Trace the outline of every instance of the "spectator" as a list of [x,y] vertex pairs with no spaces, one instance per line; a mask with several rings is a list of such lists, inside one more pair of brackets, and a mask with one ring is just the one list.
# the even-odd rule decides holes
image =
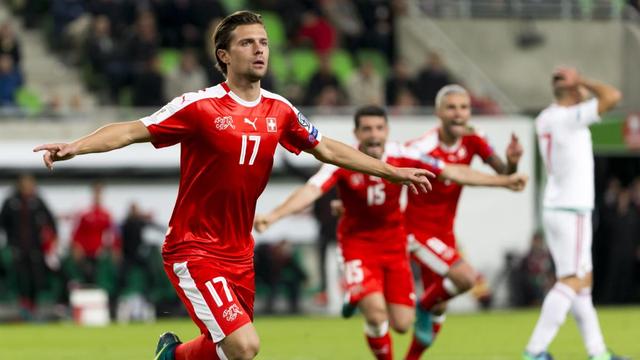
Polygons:
[[98,262],[100,257],[107,255],[107,250],[111,250],[113,259],[117,260],[120,255],[116,245],[116,235],[110,213],[102,206],[102,197],[103,185],[99,183],[92,184],[92,192],[93,200],[90,208],[80,214],[77,224],[73,232],[72,238],[71,251],[72,258],[79,271],[83,281],[90,283],[96,283],[96,274]]
[[331,23],[337,30],[341,39],[342,46],[352,51],[359,48],[364,31],[364,25],[357,8],[352,0],[324,0],[321,5],[324,12]]
[[302,23],[298,32],[298,41],[303,42],[310,42],[312,46],[319,55],[324,55],[330,53],[335,48],[336,42],[336,31],[330,23],[315,10],[307,10],[302,16]]
[[535,233],[531,242],[531,246],[528,252],[522,260],[521,267],[525,275],[525,292],[527,300],[526,305],[540,305],[545,295],[551,288],[555,281],[552,258],[545,244],[542,233]]
[[166,77],[165,98],[167,99],[171,99],[187,92],[195,91],[197,89],[204,89],[207,85],[207,78],[204,70],[199,63],[195,51],[188,49],[183,52],[180,61],[180,65]]
[[23,82],[21,74],[16,67],[11,56],[3,53],[0,57],[0,107],[12,108],[16,106],[16,91],[22,86]]
[[155,17],[153,13],[149,11],[143,11],[138,16],[133,33],[127,42],[126,51],[130,65],[133,67],[134,72],[139,72],[144,68],[147,61],[158,54],[160,43],[160,38],[157,30]]
[[431,53],[428,58],[424,68],[419,73],[417,77],[417,82],[418,94],[421,104],[425,106],[433,107],[435,102],[435,98],[438,91],[443,87],[454,82],[443,62],[439,54],[435,53]]
[[164,95],[164,79],[160,71],[159,58],[155,56],[146,61],[145,67],[140,72],[135,75],[132,90],[132,105],[144,107],[163,106],[166,102]]
[[12,261],[10,268],[17,278],[18,289],[21,309],[29,316],[35,308],[35,304],[39,293],[48,286],[47,276],[50,269],[57,270],[56,264],[51,256],[55,253],[56,246],[56,223],[52,214],[44,201],[37,192],[35,179],[30,175],[21,175],[18,179],[15,190],[4,202],[0,214],[0,227],[5,231]]
[[[326,54],[319,57],[320,62],[318,71],[312,76],[306,89],[307,89],[304,98],[303,105],[316,105],[326,87],[330,87],[338,92],[338,97],[341,96],[341,88],[338,80],[331,68],[330,59],[329,55]],[[323,100],[325,104],[332,105]]]
[[[393,72],[391,73],[386,81],[385,89],[386,93],[386,104],[396,106],[400,106],[398,99],[400,94],[404,92],[407,92],[415,98],[417,92],[415,80],[411,78],[406,62],[402,60],[397,60],[393,66]],[[411,102],[407,100],[407,95],[403,95],[404,99],[402,99],[402,103],[406,104]]]
[[608,303],[630,303],[633,299],[635,290],[634,286],[635,282],[634,274],[637,258],[636,258],[640,244],[640,215],[632,204],[631,191],[625,188],[618,193],[617,204],[609,228],[609,235],[607,239],[609,243],[609,258],[604,291],[604,301]]
[[65,45],[63,40],[65,31],[68,25],[72,22],[77,19],[85,13],[85,1],[81,0],[52,0],[51,5],[51,12],[53,19],[53,26],[51,39],[54,46],[58,48]]
[[116,44],[112,36],[111,29],[111,23],[108,17],[104,15],[99,15],[93,18],[92,30],[86,42],[86,55],[93,70],[103,74],[107,73],[110,65],[115,58],[117,53]]
[[149,265],[150,247],[145,245],[143,235],[146,229],[153,228],[164,231],[163,227],[152,222],[150,215],[142,212],[136,202],[130,205],[128,214],[121,226],[122,252],[122,260],[118,277],[118,294],[121,295],[127,284],[127,279],[130,274],[137,269],[143,273],[145,288],[141,289],[143,294],[147,294],[156,277]]
[[10,23],[5,21],[0,27],[0,55],[5,54],[10,55],[13,60],[15,66],[19,68],[21,56],[20,44]]
[[384,93],[382,79],[375,69],[372,62],[364,60],[356,72],[352,74],[348,81],[347,89],[351,106],[377,105],[381,105],[383,102]]

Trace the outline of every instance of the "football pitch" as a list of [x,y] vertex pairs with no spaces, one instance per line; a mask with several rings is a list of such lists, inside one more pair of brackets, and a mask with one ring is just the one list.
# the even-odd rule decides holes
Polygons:
[[[171,329],[184,339],[188,339],[196,335],[196,328],[188,319],[182,320],[161,321],[151,324],[112,325],[104,328],[89,328],[66,324],[0,325],[0,359],[22,360],[27,359],[66,359],[100,360],[131,359],[152,359],[158,334]],[[348,320],[325,317],[258,317],[255,322],[262,341],[259,359],[283,360],[328,359],[371,359],[363,337],[363,321],[361,317]],[[537,309],[519,311],[506,311],[472,314],[449,315],[436,345],[423,357],[430,359],[453,360],[480,359],[493,360],[520,359],[520,355],[537,318]],[[618,353],[640,359],[640,307],[624,307],[620,308],[599,308],[600,319],[608,346]],[[586,359],[579,333],[573,320],[569,317],[550,349],[556,360]],[[393,334],[395,359],[401,359],[410,339],[409,335],[400,336]]]

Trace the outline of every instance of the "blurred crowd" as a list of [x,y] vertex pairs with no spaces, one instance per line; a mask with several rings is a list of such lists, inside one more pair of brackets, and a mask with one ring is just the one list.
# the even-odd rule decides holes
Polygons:
[[[208,0],[156,0],[136,1],[92,0],[28,0],[13,2],[14,13],[22,18],[25,27],[42,30],[52,50],[67,63],[80,71],[88,88],[98,95],[103,104],[148,107],[160,106],[182,93],[208,87],[223,81],[222,75],[214,68],[215,60],[211,38],[215,27],[222,17],[234,10],[228,1]],[[394,34],[394,18],[407,12],[407,0],[351,0],[297,1],[247,0],[235,5],[259,10],[263,15],[270,38],[271,55],[270,74],[262,83],[264,89],[276,91],[300,106],[318,106],[325,109],[338,106],[359,106],[365,104],[377,104],[409,109],[418,106],[433,106],[436,91],[446,84],[460,81],[449,71],[439,53],[428,54],[421,68],[411,72],[403,59],[395,55]],[[0,63],[2,73],[13,74],[0,78],[3,100],[2,106],[15,105],[17,92],[24,82],[19,70],[19,43],[7,22],[0,33],[3,54],[13,46],[16,50],[12,65]],[[493,100],[473,95],[473,105],[478,113],[498,114],[499,108]]]

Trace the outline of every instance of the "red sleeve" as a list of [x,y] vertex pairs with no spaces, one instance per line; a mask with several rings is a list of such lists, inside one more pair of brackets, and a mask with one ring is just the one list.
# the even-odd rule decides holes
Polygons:
[[170,146],[180,142],[185,138],[195,132],[198,119],[196,105],[191,105],[201,98],[195,93],[188,93],[174,99],[162,108],[153,114],[141,120],[150,132],[152,140],[152,144],[157,148]]
[[313,176],[309,179],[307,183],[317,186],[324,193],[331,189],[336,183],[339,177],[339,168],[334,165],[328,164],[323,164],[319,171]]
[[475,153],[476,153],[486,162],[489,157],[495,154],[493,147],[489,143],[485,136],[478,135],[473,136],[474,142]]
[[298,154],[302,151],[307,149],[314,148],[321,140],[322,136],[316,127],[308,121],[308,120],[303,114],[293,107],[290,107],[290,111],[287,115],[286,123],[279,141],[281,145],[294,154]]

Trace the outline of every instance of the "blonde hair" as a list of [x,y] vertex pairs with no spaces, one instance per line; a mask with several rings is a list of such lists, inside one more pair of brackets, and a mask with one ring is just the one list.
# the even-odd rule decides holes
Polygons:
[[445,97],[452,94],[463,94],[469,97],[469,92],[465,88],[460,85],[456,84],[451,84],[443,87],[439,90],[436,96],[435,101],[435,105],[436,109],[440,108],[443,102]]

